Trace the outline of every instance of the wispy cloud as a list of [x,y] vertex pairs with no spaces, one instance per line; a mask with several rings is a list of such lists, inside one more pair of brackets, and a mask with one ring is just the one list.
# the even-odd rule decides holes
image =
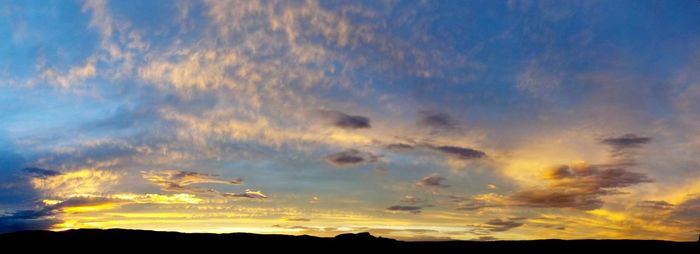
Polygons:
[[433,173],[429,175],[422,178],[416,182],[416,186],[421,187],[431,187],[446,188],[450,186],[445,183],[447,179],[437,173]]
[[455,130],[459,128],[459,121],[450,115],[446,113],[442,112],[426,111],[420,111],[419,116],[416,124],[420,127],[429,129],[432,133],[446,132]]

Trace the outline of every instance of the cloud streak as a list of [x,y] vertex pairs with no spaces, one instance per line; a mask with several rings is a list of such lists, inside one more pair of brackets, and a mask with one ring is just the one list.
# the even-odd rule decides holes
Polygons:
[[348,150],[328,155],[323,158],[326,162],[332,165],[338,167],[346,167],[353,166],[365,163],[370,163],[378,161],[378,156],[370,153],[362,152],[353,148]]
[[437,173],[433,173],[431,174],[426,176],[422,178],[415,183],[416,186],[421,187],[429,187],[442,188],[446,188],[450,186],[445,183],[447,179]]
[[320,115],[328,125],[344,129],[352,130],[359,129],[371,128],[370,120],[368,117],[357,115],[350,115],[339,111],[329,110],[319,110]]
[[642,146],[651,142],[653,138],[649,137],[640,136],[633,134],[626,134],[621,136],[615,137],[610,137],[601,139],[600,143],[610,146],[612,150],[611,151],[614,156],[619,156],[628,152],[633,149],[641,148]]

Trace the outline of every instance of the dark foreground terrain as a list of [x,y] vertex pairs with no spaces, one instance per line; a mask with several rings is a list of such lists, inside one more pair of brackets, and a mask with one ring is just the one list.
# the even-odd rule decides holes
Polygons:
[[[1,253],[25,253],[42,249],[61,250],[69,250],[74,252],[109,253],[115,252],[153,250],[159,253],[170,252],[179,252],[202,253],[211,250],[221,251],[227,253],[250,252],[279,252],[304,253],[314,252],[331,253],[359,252],[368,253],[533,253],[700,253],[700,244],[696,242],[678,242],[647,240],[545,240],[523,241],[493,241],[487,242],[471,241],[409,242],[373,236],[367,233],[351,234],[342,234],[332,238],[326,238],[309,236],[265,235],[243,233],[221,234],[185,233],[114,229],[105,230],[86,229],[61,232],[39,231],[28,231],[0,234]],[[4,250],[17,250],[9,252]]]

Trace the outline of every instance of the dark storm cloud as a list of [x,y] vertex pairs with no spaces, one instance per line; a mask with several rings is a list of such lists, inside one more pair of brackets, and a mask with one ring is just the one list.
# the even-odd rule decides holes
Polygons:
[[519,222],[525,218],[510,218],[506,220],[498,219],[493,219],[486,222],[486,228],[493,232],[501,232],[510,230],[521,226],[525,224],[521,222]]
[[600,143],[610,146],[614,155],[619,155],[624,154],[626,150],[637,148],[639,148],[643,145],[651,142],[653,138],[649,137],[638,136],[634,134],[627,134],[617,137],[610,137],[602,139]]
[[461,147],[455,146],[437,146],[429,145],[430,148],[437,151],[448,155],[458,159],[465,160],[469,160],[483,158],[487,154],[481,151],[470,148]]
[[32,177],[37,178],[44,178],[54,176],[61,175],[62,173],[58,171],[33,167],[27,167],[29,168],[24,168],[23,171]]
[[355,165],[367,162],[371,163],[372,162],[376,162],[380,157],[371,153],[361,152],[355,149],[350,149],[348,150],[329,155],[324,157],[324,160],[333,165],[338,167],[342,167]]
[[370,120],[368,117],[357,115],[350,115],[339,111],[327,110],[319,110],[320,115],[328,124],[339,128],[348,129],[356,129],[369,128],[371,127]]
[[558,166],[550,170],[547,178],[551,184],[546,188],[530,188],[518,191],[510,195],[508,199],[510,205],[533,207],[571,208],[583,210],[592,210],[602,207],[603,203],[601,196],[608,195],[621,194],[624,193],[618,189],[638,184],[651,182],[652,180],[642,173],[631,172],[623,168],[619,168],[607,166],[585,165],[576,165],[572,166]]
[[434,133],[454,130],[458,128],[459,122],[447,113],[430,111],[422,111],[418,113],[417,125],[430,130]]
[[446,184],[445,185],[446,179],[440,175],[436,173],[434,173],[429,175],[422,178],[416,182],[416,186],[421,187],[434,187],[445,188],[450,186]]
[[13,213],[1,216],[0,217],[0,233],[4,233],[27,230],[45,230],[60,222],[53,217],[55,211],[43,209],[45,210],[25,210],[17,211]]
[[387,207],[386,209],[390,211],[398,211],[414,213],[420,213],[423,207],[421,206],[409,206],[399,205],[395,205],[393,206]]

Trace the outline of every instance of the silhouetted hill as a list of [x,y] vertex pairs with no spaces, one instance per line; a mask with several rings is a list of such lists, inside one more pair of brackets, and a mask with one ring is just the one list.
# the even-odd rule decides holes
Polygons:
[[137,230],[111,229],[106,230],[90,229],[80,229],[61,232],[39,231],[28,231],[0,234],[0,243],[4,250],[19,250],[5,253],[20,253],[42,249],[98,252],[154,250],[160,252],[185,252],[200,253],[211,250],[222,251],[228,253],[247,251],[278,251],[298,253],[320,252],[329,253],[339,252],[388,253],[557,253],[634,253],[640,251],[644,253],[700,253],[700,244],[696,242],[677,242],[650,240],[545,240],[523,241],[471,241],[409,242],[373,236],[368,233],[342,234],[332,238],[326,238],[310,236],[270,235],[243,233],[217,234],[164,232]]

